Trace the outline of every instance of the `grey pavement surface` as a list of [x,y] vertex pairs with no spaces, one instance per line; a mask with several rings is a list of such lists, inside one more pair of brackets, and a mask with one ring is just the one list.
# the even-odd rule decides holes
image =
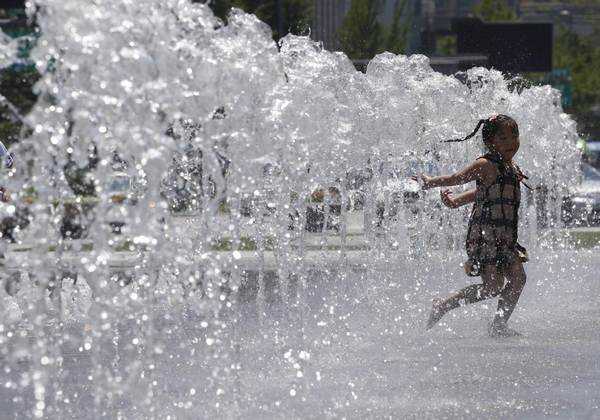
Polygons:
[[[237,300],[218,309],[201,295],[189,295],[187,299],[149,298],[140,302],[135,284],[105,291],[106,304],[96,300],[84,278],[76,284],[62,283],[62,315],[50,312],[44,328],[27,326],[37,309],[33,305],[36,289],[23,286],[17,297],[4,296],[3,328],[0,332],[0,418],[33,418],[39,401],[35,397],[43,384],[47,418],[304,419],[548,419],[600,419],[600,271],[600,250],[596,248],[583,250],[537,249],[527,267],[528,283],[510,324],[523,335],[506,339],[491,339],[486,332],[497,302],[493,300],[453,311],[429,332],[424,327],[432,296],[448,294],[476,281],[459,272],[462,252],[388,260],[362,267],[360,262],[375,256],[366,250],[354,250],[347,271],[325,266],[309,272],[306,278],[287,284],[288,294],[282,292],[284,285],[266,276],[263,288],[250,285],[241,288]],[[322,263],[323,252],[311,250],[307,258]],[[355,235],[360,236],[361,217],[352,222]],[[247,265],[256,264],[255,252],[247,252]],[[160,290],[175,293],[174,286],[160,285]]]

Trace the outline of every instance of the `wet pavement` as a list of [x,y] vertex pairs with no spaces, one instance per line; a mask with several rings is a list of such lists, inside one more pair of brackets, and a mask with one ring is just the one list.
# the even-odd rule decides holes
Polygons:
[[[358,273],[350,277],[346,296],[342,298],[323,289],[337,288],[334,280],[312,286],[309,315],[320,321],[304,329],[306,351],[312,355],[303,367],[303,381],[293,377],[293,370],[284,364],[257,362],[260,353],[271,354],[283,346],[253,341],[250,332],[242,338],[243,366],[241,374],[241,400],[255,402],[245,405],[247,418],[260,418],[263,406],[265,418],[391,418],[458,418],[529,418],[600,418],[600,285],[597,280],[600,263],[599,252],[570,252],[536,255],[527,267],[528,283],[510,324],[523,335],[505,339],[490,338],[486,332],[496,304],[495,300],[455,310],[430,331],[424,329],[430,298],[437,293],[446,294],[468,284],[470,280],[453,269],[434,268],[420,277],[421,287],[416,291],[410,273],[404,272],[404,278],[394,277],[396,270]],[[336,306],[336,316],[326,316],[318,309],[324,300]],[[253,325],[251,319],[243,319],[241,329],[258,333],[262,329]]]
[[[475,281],[460,272],[461,251],[429,259],[403,256],[364,268],[359,262],[378,258],[366,249],[348,251],[357,264],[340,269],[321,267],[291,285],[284,300],[279,282],[266,280],[262,296],[255,290],[241,288],[235,308],[220,314],[219,324],[206,326],[194,310],[192,301],[165,311],[162,307],[147,309],[153,313],[154,351],[139,352],[130,342],[142,332],[133,320],[122,320],[108,337],[93,336],[87,329],[86,312],[93,302],[84,280],[77,286],[64,285],[71,301],[63,309],[67,315],[62,326],[47,326],[49,335],[63,338],[58,345],[61,363],[55,379],[47,383],[50,392],[60,391],[61,397],[50,404],[55,412],[49,418],[147,418],[338,419],[434,419],[481,419],[600,418],[600,249],[576,250],[536,249],[526,267],[529,280],[510,324],[523,335],[505,339],[489,338],[487,331],[497,300],[454,310],[429,332],[424,327],[432,296],[448,294]],[[0,385],[4,385],[0,406],[7,418],[17,418],[36,404],[32,390],[22,391],[36,356],[25,352],[18,363],[12,358],[11,371],[0,373]],[[90,377],[126,378],[139,366],[140,372],[152,366],[149,378],[97,385]],[[3,344],[11,358],[20,345],[9,339]],[[153,398],[145,406],[139,389],[153,389]],[[13,311],[18,302],[7,297],[4,306]],[[244,256],[251,265],[254,258],[250,252]]]

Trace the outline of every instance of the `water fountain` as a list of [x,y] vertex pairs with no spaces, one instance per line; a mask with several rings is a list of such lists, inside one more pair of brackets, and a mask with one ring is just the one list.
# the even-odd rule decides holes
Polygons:
[[[389,166],[407,175],[412,170],[452,171],[479,156],[483,149],[473,143],[447,145],[439,141],[467,134],[479,118],[500,112],[516,116],[523,141],[519,161],[534,183],[543,183],[549,195],[531,194],[523,207],[522,241],[552,267],[561,195],[573,177],[571,169],[577,160],[575,123],[561,111],[559,93],[546,86],[521,89],[496,71],[471,69],[460,80],[433,72],[426,57],[379,54],[364,73],[357,72],[344,54],[327,51],[308,37],[287,36],[276,46],[266,25],[253,16],[234,9],[224,25],[205,5],[182,0],[94,2],[35,0],[27,10],[36,16],[42,35],[31,55],[43,76],[35,88],[40,99],[25,121],[30,131],[13,152],[20,164],[7,182],[14,192],[35,189],[31,225],[19,236],[28,246],[26,252],[9,252],[11,294],[6,294],[0,327],[1,407],[8,417],[63,418],[254,418],[291,416],[295,418],[365,416],[384,405],[388,413],[414,413],[408,385],[400,390],[405,396],[390,400],[366,391],[373,386],[371,357],[387,363],[420,344],[430,343],[423,335],[424,310],[433,292],[454,288],[459,275],[466,212],[439,212],[435,191],[420,200],[416,216],[401,203],[395,215],[384,210],[382,223],[377,223],[376,203],[390,209],[393,198],[386,189]],[[143,190],[136,205],[117,207],[128,222],[118,234],[108,224],[113,206],[107,184],[113,171],[115,150],[124,163],[121,167]],[[341,192],[339,231],[310,232],[304,230],[312,192],[334,186]],[[83,168],[93,154],[99,161],[88,175],[100,200],[87,212],[68,185],[64,169],[70,161]],[[346,174],[352,169],[369,168],[374,178],[365,185],[365,208],[359,231],[348,220],[357,214],[348,210]],[[171,181],[204,191],[210,183],[214,192],[191,201],[185,212],[173,212],[166,180],[175,160],[182,163]],[[62,238],[61,229],[69,204],[81,210],[88,231],[83,239]],[[242,202],[247,192],[257,201],[251,217],[242,215]],[[543,203],[551,227],[539,231],[536,209]],[[323,194],[326,214],[336,198]],[[480,306],[469,311],[480,320],[486,316]],[[278,167],[275,176],[263,171],[267,163]],[[202,172],[186,171],[195,163]]]

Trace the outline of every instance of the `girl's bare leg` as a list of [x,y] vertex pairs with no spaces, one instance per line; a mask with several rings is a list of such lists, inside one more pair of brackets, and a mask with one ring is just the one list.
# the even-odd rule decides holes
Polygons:
[[494,320],[494,324],[501,323],[505,324],[507,320],[508,320],[517,304],[523,289],[526,283],[527,277],[521,261],[517,260],[509,267],[505,274],[508,282],[500,294],[497,311]]
[[483,284],[475,284],[465,288],[445,299],[435,298],[430,314],[427,325],[427,330],[432,327],[442,318],[444,314],[453,309],[464,306],[494,297],[500,294],[503,290],[504,280],[503,276],[495,273],[491,268],[481,275]]

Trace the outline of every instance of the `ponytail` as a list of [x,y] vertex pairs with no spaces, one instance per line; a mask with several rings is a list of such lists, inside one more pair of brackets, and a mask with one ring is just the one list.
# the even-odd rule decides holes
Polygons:
[[461,139],[453,139],[442,141],[443,142],[460,142],[465,141],[474,137],[483,125],[482,134],[484,143],[492,142],[495,132],[501,127],[507,124],[513,128],[518,135],[518,125],[511,117],[501,114],[495,114],[486,119],[480,119],[476,127],[472,133]]
[[479,130],[486,120],[482,119],[480,119],[474,131],[462,139],[453,139],[441,141],[444,142],[460,142],[465,141],[475,136]]

